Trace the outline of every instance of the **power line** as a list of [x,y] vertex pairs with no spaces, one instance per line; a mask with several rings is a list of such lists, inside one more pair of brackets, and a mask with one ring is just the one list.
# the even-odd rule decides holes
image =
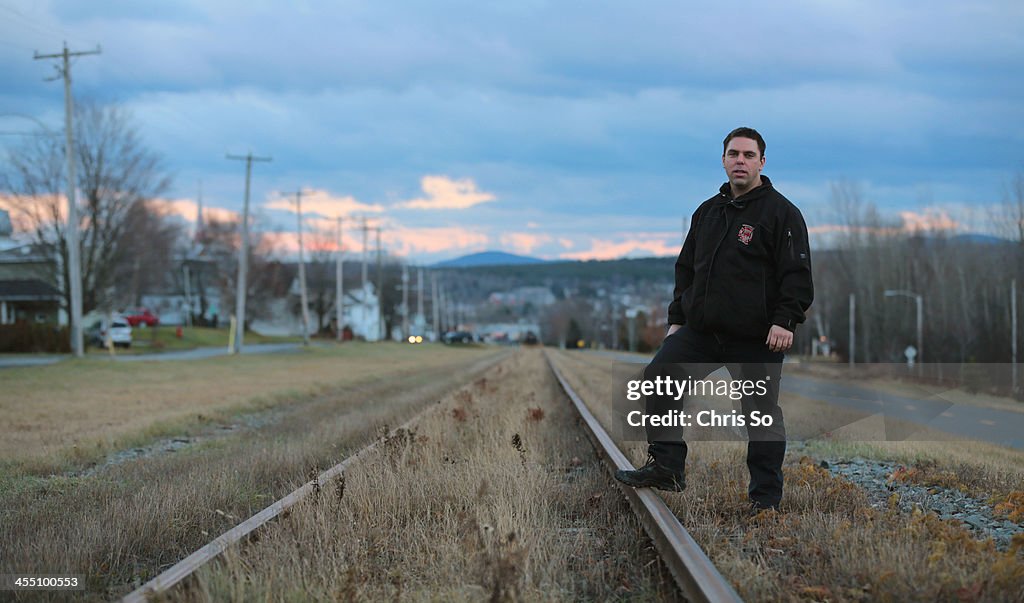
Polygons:
[[41,22],[31,18],[17,10],[11,7],[4,5],[0,5],[0,8],[6,10],[20,19],[27,26],[35,30],[35,33],[54,39],[77,41],[74,36],[69,35],[67,31],[62,28]]

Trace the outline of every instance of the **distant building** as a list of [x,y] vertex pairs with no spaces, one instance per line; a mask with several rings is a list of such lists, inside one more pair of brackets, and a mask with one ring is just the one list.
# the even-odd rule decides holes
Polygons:
[[379,341],[382,337],[382,328],[380,318],[380,307],[378,298],[371,283],[367,282],[362,289],[348,290],[345,294],[345,303],[343,311],[344,324],[342,328],[349,327],[355,337],[360,337],[368,341]]
[[61,294],[53,280],[56,274],[56,263],[52,255],[38,245],[14,241],[12,225],[8,211],[0,210],[0,324],[9,324],[19,321],[39,322],[61,324],[67,321],[61,309]]
[[[346,290],[342,329],[348,328],[354,337],[370,341],[380,341],[382,332],[379,320],[379,303],[372,284],[366,282],[365,289]],[[294,336],[302,334],[302,322],[301,314],[294,311],[299,295],[296,279],[290,287],[288,296],[270,301],[267,314],[270,318],[255,320],[251,323],[251,330],[265,335]],[[333,307],[328,314],[332,320],[336,315],[336,311]],[[316,324],[310,324],[310,335],[315,334]],[[312,322],[316,315],[311,315]]]
[[488,298],[491,304],[517,307],[521,307],[529,304],[536,308],[547,306],[555,303],[558,300],[548,287],[531,286],[529,287],[520,287],[507,292],[492,292]]

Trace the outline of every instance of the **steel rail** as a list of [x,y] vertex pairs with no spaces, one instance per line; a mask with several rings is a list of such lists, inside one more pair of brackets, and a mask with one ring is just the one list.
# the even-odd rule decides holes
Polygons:
[[[318,492],[343,472],[358,459],[376,449],[382,441],[413,425],[437,405],[429,405],[406,422],[392,430],[383,438],[378,438],[342,461],[318,475],[315,481],[311,480],[238,525],[224,533],[130,593],[121,600],[125,603],[144,603],[157,595],[167,591],[191,575],[204,565],[265,524],[277,517],[314,492]],[[485,372],[507,358],[509,354],[505,352],[486,364],[473,374]]]
[[[681,591],[692,602],[743,602],[740,597],[678,520],[662,499],[651,488],[632,488],[616,481],[656,547]],[[552,371],[563,389],[572,401],[587,428],[588,435],[595,447],[613,472],[618,469],[630,470],[634,468],[590,410],[572,388],[555,364],[549,352],[545,349],[544,354]]]

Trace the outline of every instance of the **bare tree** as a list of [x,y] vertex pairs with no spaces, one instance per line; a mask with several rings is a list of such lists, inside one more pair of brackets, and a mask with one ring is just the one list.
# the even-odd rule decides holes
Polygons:
[[183,242],[184,230],[180,223],[169,218],[167,210],[150,201],[141,201],[132,205],[125,217],[125,226],[115,263],[115,278],[117,294],[115,301],[118,306],[141,304],[143,294],[161,289],[169,280],[173,282],[177,275],[176,248]]
[[[309,233],[307,248],[307,281],[308,297],[311,309],[316,316],[316,333],[323,333],[329,328],[335,305],[336,288],[335,283],[335,242],[334,237],[331,233],[318,230],[314,230]],[[297,309],[301,313],[301,306]]]
[[[158,197],[168,188],[170,181],[164,173],[159,156],[145,147],[127,112],[115,106],[101,106],[86,102],[77,104],[75,119],[75,149],[77,165],[77,186],[81,192],[80,233],[84,313],[99,307],[111,307],[123,284],[118,277],[130,272],[135,259],[131,250],[132,238],[124,235],[139,215],[132,212],[137,203]],[[70,307],[65,216],[64,145],[57,137],[37,136],[10,152],[2,183],[7,192],[7,204],[20,222],[30,230],[36,244],[51,252],[56,259],[60,277],[52,279],[60,286],[66,308]]]
[[[248,263],[246,329],[252,320],[269,317],[271,300],[285,297],[296,272],[295,266],[286,265],[277,259],[279,243],[272,235],[255,227],[250,233],[251,238],[250,255]],[[220,221],[212,218],[206,224],[198,240],[204,249],[204,258],[212,263],[216,275],[203,275],[204,279],[214,277],[221,291],[221,303],[223,308],[233,308],[236,291],[237,265],[240,245],[238,221]]]

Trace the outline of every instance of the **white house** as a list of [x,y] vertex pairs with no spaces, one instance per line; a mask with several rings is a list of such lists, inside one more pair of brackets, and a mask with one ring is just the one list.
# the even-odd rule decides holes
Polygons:
[[344,325],[351,329],[354,336],[363,338],[367,341],[379,341],[382,337],[379,302],[372,283],[367,282],[363,287],[345,292],[345,302],[343,310]]

